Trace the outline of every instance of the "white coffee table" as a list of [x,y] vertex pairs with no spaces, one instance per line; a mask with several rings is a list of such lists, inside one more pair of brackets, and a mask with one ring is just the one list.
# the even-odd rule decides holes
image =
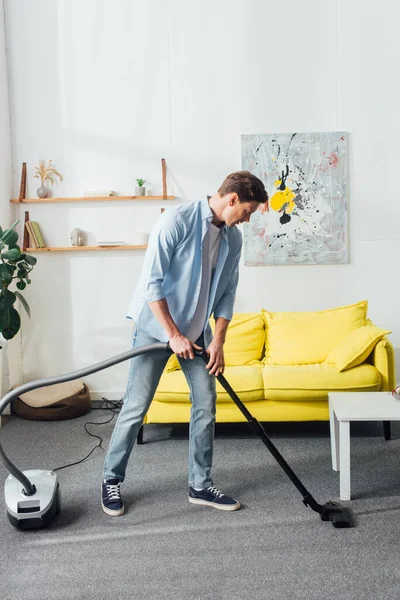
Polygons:
[[[400,401],[395,399],[390,392],[329,392],[330,427],[332,460],[332,466],[335,471],[340,471],[340,500],[351,500],[350,485],[350,421],[380,421],[387,422],[400,420]],[[389,439],[388,428],[385,433],[385,438]]]

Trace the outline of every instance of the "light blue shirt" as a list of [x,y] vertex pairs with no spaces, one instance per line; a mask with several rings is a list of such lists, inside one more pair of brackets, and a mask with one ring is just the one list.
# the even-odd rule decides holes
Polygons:
[[[166,299],[172,317],[182,335],[187,335],[198,303],[201,281],[203,239],[213,218],[207,199],[200,201],[178,205],[161,214],[150,236],[141,275],[133,295],[127,316],[132,319],[150,335],[161,342],[168,342],[167,334],[150,309],[148,302]],[[231,320],[238,281],[239,263],[242,245],[242,235],[236,226],[230,228],[225,225],[221,229],[221,240],[217,263],[211,285],[204,334],[204,340],[207,347],[213,338],[208,319],[212,316]]]

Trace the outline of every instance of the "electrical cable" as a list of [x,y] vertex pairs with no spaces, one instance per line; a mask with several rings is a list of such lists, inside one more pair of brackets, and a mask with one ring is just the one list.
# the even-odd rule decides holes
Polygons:
[[52,469],[53,472],[57,471],[77,465],[83,462],[88,459],[95,450],[100,447],[104,450],[102,447],[103,438],[97,435],[92,433],[87,429],[87,425],[103,425],[109,423],[114,419],[115,415],[119,413],[122,407],[123,400],[115,401],[102,397],[102,401],[99,407],[92,407],[91,410],[107,410],[113,413],[110,419],[100,422],[85,422],[84,427],[85,430],[90,436],[98,439],[99,443],[94,446],[87,456],[75,462],[71,463]]

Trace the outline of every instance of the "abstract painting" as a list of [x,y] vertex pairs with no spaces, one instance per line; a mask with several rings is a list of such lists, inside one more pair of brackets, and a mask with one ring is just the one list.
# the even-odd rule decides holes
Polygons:
[[347,188],[348,134],[343,131],[322,133],[262,134],[242,135],[242,168],[251,172],[262,180],[270,197],[268,211],[263,207],[252,215],[250,223],[244,225],[244,260],[246,266],[302,264],[336,264],[348,262],[347,239]]

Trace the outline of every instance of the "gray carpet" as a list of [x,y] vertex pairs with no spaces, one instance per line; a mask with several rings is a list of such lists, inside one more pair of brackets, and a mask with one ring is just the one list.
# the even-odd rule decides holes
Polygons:
[[[400,547],[400,425],[393,423],[393,439],[385,443],[379,424],[363,423],[352,426],[352,506],[357,515],[358,525],[355,529],[339,530],[320,520],[318,515],[303,505],[300,495],[260,441],[245,424],[238,426],[217,425],[213,476],[217,485],[241,500],[244,509],[231,513],[190,505],[187,500],[187,426],[148,426],[145,434],[146,444],[135,449],[122,490],[128,511],[122,518],[107,517],[100,508],[100,482],[104,453],[100,448],[83,464],[59,471],[62,496],[62,512],[48,529],[23,532],[12,527],[4,515],[4,497],[0,497],[0,596],[2,600],[91,599],[101,600],[132,599],[270,599],[279,600],[298,599],[398,599],[400,595],[399,553]],[[84,431],[83,424],[87,420],[105,421],[110,413],[94,411],[79,419],[53,423],[25,421],[13,416],[0,433],[5,450],[21,469],[39,468],[50,469],[83,458],[97,442]],[[339,475],[331,470],[329,430],[327,423],[313,424],[265,424],[267,432],[318,502],[339,498]],[[102,436],[106,448],[112,432],[113,423],[89,429]],[[0,465],[0,477],[6,478],[7,472]]]

